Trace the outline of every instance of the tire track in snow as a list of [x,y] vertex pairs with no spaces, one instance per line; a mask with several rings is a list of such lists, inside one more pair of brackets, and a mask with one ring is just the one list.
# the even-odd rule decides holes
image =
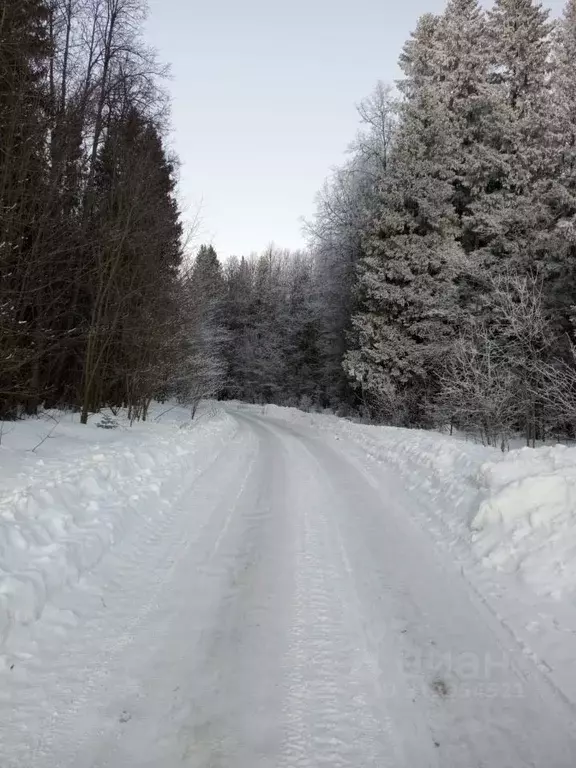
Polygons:
[[[324,506],[335,520],[334,531],[338,531],[340,520],[346,535],[346,549],[351,550],[351,575],[358,585],[360,618],[365,621],[369,651],[391,685],[390,693],[382,689],[394,721],[393,731],[406,747],[398,757],[398,765],[459,766],[472,759],[473,764],[510,767],[543,765],[567,768],[573,766],[574,728],[563,702],[551,697],[537,669],[528,670],[522,651],[507,644],[501,628],[479,606],[456,570],[451,574],[450,564],[441,564],[420,530],[403,513],[402,506],[411,500],[393,479],[377,495],[346,455],[346,446],[329,447],[308,429],[296,429],[270,420],[270,425],[299,438],[326,478]],[[434,689],[435,680],[442,674],[448,675],[446,688]]]
[[[190,668],[193,658],[200,652],[186,632],[187,621],[194,616],[194,609],[198,607],[193,596],[210,593],[209,583],[216,575],[212,566],[219,553],[228,532],[238,511],[238,501],[244,492],[256,461],[256,454],[253,446],[244,456],[248,464],[238,483],[235,475],[218,491],[226,501],[222,507],[225,511],[224,519],[220,521],[217,512],[210,507],[210,514],[199,531],[193,537],[183,541],[159,590],[166,604],[163,610],[171,614],[169,622],[161,624],[160,629],[151,622],[146,631],[151,635],[149,643],[162,650],[162,655],[170,659],[173,674],[175,670],[178,676],[146,693],[146,697],[153,700],[159,711],[170,714],[169,725],[174,726],[171,717],[178,718],[178,712],[173,703],[173,688],[178,683],[182,684],[186,671],[193,680]],[[116,729],[110,741],[103,741],[96,760],[90,763],[90,768],[124,765],[125,759],[118,752],[123,733]],[[230,448],[230,452],[237,452],[239,448],[238,444]],[[143,632],[138,641],[145,641],[147,635]],[[215,460],[210,468],[217,464],[223,466],[221,461]],[[190,585],[193,578],[194,583],[193,590]]]
[[[114,609],[132,615],[135,589],[162,581],[157,600],[127,645],[114,657],[100,690],[92,690],[71,722],[72,732],[55,731],[61,748],[34,765],[23,760],[17,768],[127,768],[392,768],[461,768],[465,766],[573,768],[573,752],[564,730],[539,698],[538,679],[526,680],[526,699],[516,701],[456,696],[450,676],[443,697],[432,691],[427,668],[420,669],[416,680],[402,664],[405,653],[436,647],[438,652],[500,653],[500,641],[484,616],[479,616],[464,587],[434,560],[426,540],[404,523],[402,505],[408,499],[392,478],[384,496],[368,486],[341,444],[337,452],[310,433],[238,413],[243,438],[229,448],[224,461],[190,490],[188,505],[203,505],[200,520],[183,512],[185,497],[168,515],[167,532],[142,549],[133,549],[131,565],[117,569],[121,580],[129,583]],[[514,669],[496,668],[494,681],[505,686],[514,678]],[[144,574],[141,558],[151,556],[151,574]],[[124,703],[130,718],[117,720]],[[411,691],[410,683],[422,684],[421,691]]]
[[352,768],[356,766],[391,768],[397,765],[397,753],[390,722],[376,706],[373,669],[368,656],[366,642],[357,619],[357,599],[354,593],[350,566],[338,531],[326,515],[325,488],[318,482],[324,473],[316,461],[301,461],[309,457],[299,441],[294,441],[297,450],[293,451],[291,467],[293,492],[290,499],[297,545],[294,567],[295,588],[289,652],[285,661],[288,691],[284,711],[287,733],[278,766],[305,768],[324,766],[335,768]]

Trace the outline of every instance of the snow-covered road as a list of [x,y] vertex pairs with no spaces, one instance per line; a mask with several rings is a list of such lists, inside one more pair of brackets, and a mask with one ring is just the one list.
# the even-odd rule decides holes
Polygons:
[[[574,768],[576,757],[575,714],[453,564],[443,557],[406,511],[414,501],[391,469],[374,475],[344,435],[337,441],[304,425],[288,424],[252,410],[230,409],[237,424],[233,437],[209,466],[186,482],[161,518],[127,536],[81,586],[62,597],[52,642],[21,673],[18,708],[2,708],[2,768],[309,768],[326,767],[463,768]],[[91,618],[62,629],[63,617],[84,614]]]

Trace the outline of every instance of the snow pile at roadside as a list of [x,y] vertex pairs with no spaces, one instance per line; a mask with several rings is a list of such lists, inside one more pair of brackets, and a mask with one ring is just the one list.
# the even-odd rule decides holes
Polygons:
[[[234,421],[222,412],[205,412],[199,420],[191,425],[189,415],[179,408],[163,421],[137,425],[129,430],[120,423],[117,429],[96,428],[97,416],[89,426],[81,426],[71,415],[60,415],[56,430],[40,420],[32,419],[9,425],[0,453],[0,650],[16,647],[56,593],[65,586],[78,582],[82,575],[96,566],[110,547],[133,525],[154,515],[161,515],[166,499],[185,474],[201,472],[215,459],[236,429]],[[35,453],[30,450],[38,444],[38,434],[47,429],[54,430]]]
[[505,453],[445,435],[425,431],[367,426],[328,416],[300,412],[293,409],[266,406],[266,415],[334,433],[335,438],[344,433],[376,461],[395,470],[420,504],[429,530],[457,555],[468,556],[474,561],[503,572],[516,574],[538,594],[559,598],[569,593],[576,593],[576,449],[561,445],[533,449],[525,448]]
[[564,592],[576,591],[576,449],[559,446],[516,450],[495,461],[486,463],[479,469],[478,476],[486,495],[472,523],[474,550],[485,564],[509,572],[517,572],[537,593],[560,597]]

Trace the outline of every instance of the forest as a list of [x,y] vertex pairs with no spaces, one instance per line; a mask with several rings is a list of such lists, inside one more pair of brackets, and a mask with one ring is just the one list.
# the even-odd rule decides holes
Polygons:
[[164,69],[143,39],[145,4],[142,0],[2,0],[0,36],[0,416],[13,419],[52,406],[78,409],[83,421],[103,407],[126,407],[132,419],[145,418],[151,400],[175,398],[194,407],[205,396],[330,410],[338,415],[402,427],[457,429],[479,436],[487,444],[505,447],[511,435],[521,433],[529,445],[548,438],[575,437],[576,414],[576,0],[569,0],[560,21],[552,22],[548,11],[532,0],[496,0],[488,11],[475,0],[449,0],[442,15],[424,14],[400,54],[401,80],[381,83],[358,105],[360,127],[340,168],[335,169],[318,194],[315,215],[306,223],[307,249],[294,254],[272,245],[262,254],[244,254],[222,262],[211,244],[202,245],[192,256],[177,200],[178,160],[169,150],[169,100],[163,87]]

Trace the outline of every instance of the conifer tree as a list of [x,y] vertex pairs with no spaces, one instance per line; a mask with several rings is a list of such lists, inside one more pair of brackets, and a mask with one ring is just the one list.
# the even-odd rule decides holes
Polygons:
[[505,273],[510,268],[530,273],[544,254],[539,253],[540,232],[546,229],[547,215],[541,194],[550,172],[548,159],[550,94],[549,90],[551,25],[548,21],[548,12],[532,0],[497,0],[488,15],[491,59],[490,81],[497,109],[487,145],[491,151],[486,170],[486,194],[475,207],[476,224],[484,245],[485,267]]
[[450,148],[450,120],[438,97],[438,73],[434,56],[429,55],[437,43],[438,18],[428,15],[422,19],[400,58],[405,77],[400,86],[405,96],[389,172],[383,184],[379,215],[367,230],[363,242],[365,255],[360,262],[356,313],[353,318],[352,348],[345,357],[345,368],[374,413],[395,423],[426,423],[426,404],[434,394],[436,368],[452,336],[458,313],[455,287],[462,260],[456,240],[456,219],[451,203],[453,190],[446,169]]
[[46,24],[48,16],[47,8],[43,0],[4,0],[0,9],[0,389],[3,402],[0,413],[11,413],[18,403],[31,412],[36,407],[39,387],[39,369],[46,341],[41,324],[39,285],[46,277],[40,274],[42,253],[42,231],[38,224],[44,220],[46,197],[46,169],[44,146],[47,125],[48,93],[44,85],[50,51]]
[[552,100],[550,112],[550,127],[547,160],[550,170],[548,183],[541,193],[547,207],[547,227],[541,236],[543,257],[546,263],[545,274],[547,278],[547,304],[557,330],[574,340],[574,308],[576,293],[576,74],[574,64],[576,60],[576,0],[569,0],[565,8],[563,17],[558,24],[553,44]]

